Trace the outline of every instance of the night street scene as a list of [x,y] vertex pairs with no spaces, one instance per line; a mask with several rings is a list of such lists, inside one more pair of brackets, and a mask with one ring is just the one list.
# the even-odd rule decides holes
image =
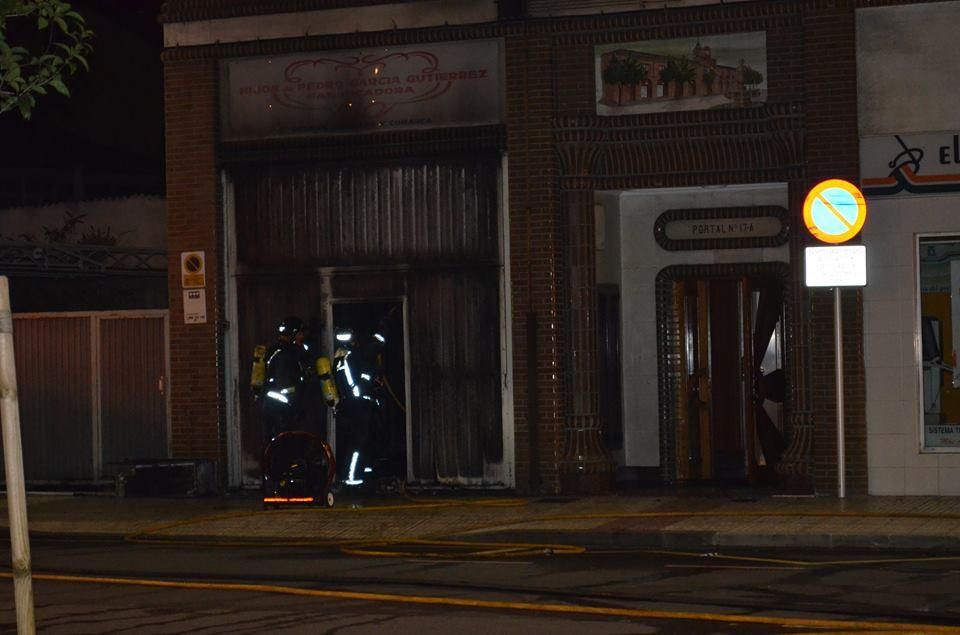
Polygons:
[[960,20],[960,0],[0,0],[0,422],[4,466],[0,516],[0,633],[99,634],[715,634],[960,633],[960,121],[960,58],[951,54]]

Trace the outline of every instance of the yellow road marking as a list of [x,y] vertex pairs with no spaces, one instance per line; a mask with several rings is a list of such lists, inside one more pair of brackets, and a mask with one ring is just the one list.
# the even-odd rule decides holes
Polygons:
[[[836,628],[861,633],[866,630],[885,632],[960,633],[960,627],[872,621],[848,621],[832,619],[808,619],[764,616],[651,610],[566,604],[503,601],[429,596],[399,595],[395,594],[312,589],[274,585],[231,583],[204,583],[128,578],[84,576],[39,573],[32,576],[36,580],[60,582],[184,589],[258,592],[316,598],[456,607],[461,608],[492,609],[547,613],[642,619],[682,620],[771,625],[799,628]],[[12,574],[4,571],[0,576],[10,579]]]
[[468,557],[483,558],[499,556],[525,556],[547,552],[554,554],[573,555],[587,552],[586,548],[573,545],[555,544],[490,542],[417,539],[401,540],[375,542],[364,546],[356,545],[341,546],[340,551],[348,555],[411,558],[449,558],[453,551],[404,551],[399,549],[405,546],[418,546],[448,548],[452,549],[463,548],[474,550],[461,554]]
[[715,559],[741,561],[802,567],[836,566],[847,565],[882,564],[921,562],[939,562],[960,561],[960,556],[944,556],[893,558],[882,558],[851,560],[802,560],[769,558],[765,557],[714,553],[706,554],[702,552],[644,549],[625,549],[623,550],[588,550],[591,555],[622,554],[646,554],[707,559]]
[[802,570],[806,567],[799,566],[773,565],[769,566],[755,565],[730,565],[702,563],[704,564],[667,564],[664,568],[701,569],[725,569],[748,570]]

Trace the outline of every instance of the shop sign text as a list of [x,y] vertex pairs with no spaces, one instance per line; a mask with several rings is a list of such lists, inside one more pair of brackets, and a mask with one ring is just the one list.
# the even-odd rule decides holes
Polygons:
[[960,192],[960,132],[948,131],[919,134],[907,134],[879,137],[866,137],[861,140],[862,193],[869,197],[882,197],[900,195],[934,195]]
[[498,39],[481,41],[352,51],[323,52],[273,58],[250,58],[225,61],[221,67],[223,92],[221,116],[224,140],[339,134],[394,129],[498,124],[502,122],[502,102],[501,43]]

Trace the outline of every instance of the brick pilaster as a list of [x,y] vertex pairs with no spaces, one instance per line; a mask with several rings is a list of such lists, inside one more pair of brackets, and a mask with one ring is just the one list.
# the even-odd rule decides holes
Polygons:
[[[859,177],[855,13],[852,2],[806,2],[804,6],[803,26],[804,40],[804,95],[806,119],[806,190],[825,178],[841,178],[857,183]],[[827,494],[836,494],[836,407],[833,332],[833,295],[831,290],[808,291],[810,352],[810,391],[814,429],[813,450],[813,474],[816,491]],[[865,494],[867,490],[866,463],[865,381],[862,347],[862,306],[860,292],[848,290],[843,292],[844,359],[847,490],[849,494]],[[799,221],[797,225],[806,238],[806,231]]]
[[506,38],[507,114],[508,130],[510,234],[515,396],[514,402],[517,486],[520,491],[534,493],[559,493],[558,465],[560,453],[564,403],[561,286],[564,246],[558,209],[557,160],[551,137],[554,86],[550,69],[553,55],[552,38],[523,35]]
[[[166,121],[166,166],[168,221],[168,283],[170,307],[171,414],[172,428],[171,449],[173,456],[215,459],[221,459],[219,388],[217,365],[217,325],[220,315],[217,282],[219,273],[218,220],[218,181],[215,156],[216,141],[217,67],[213,60],[190,61],[166,60],[164,72]],[[180,266],[180,252],[200,249],[206,252],[206,288],[207,324],[184,324]]]

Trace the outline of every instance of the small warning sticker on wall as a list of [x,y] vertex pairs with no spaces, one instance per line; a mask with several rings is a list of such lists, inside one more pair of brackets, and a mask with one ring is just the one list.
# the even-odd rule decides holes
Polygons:
[[201,251],[181,252],[181,265],[182,287],[186,289],[200,288],[205,287],[205,252]]
[[188,289],[183,291],[183,300],[184,324],[202,324],[207,322],[206,306],[205,289]]

